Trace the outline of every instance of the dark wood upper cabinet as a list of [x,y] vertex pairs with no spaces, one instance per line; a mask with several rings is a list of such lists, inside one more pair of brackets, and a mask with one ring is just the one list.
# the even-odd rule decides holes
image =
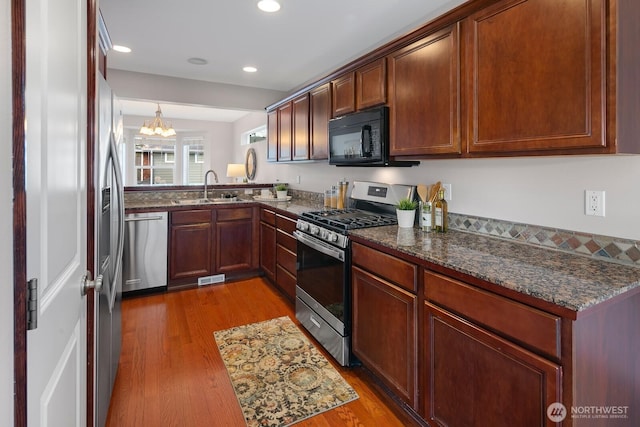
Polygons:
[[278,126],[278,109],[271,111],[267,114],[268,135],[267,146],[267,161],[277,161],[278,157],[278,135],[279,131]]
[[310,158],[314,160],[328,159],[328,123],[331,117],[331,97],[330,84],[327,83],[311,90],[309,94],[310,98]]
[[356,70],[355,74],[356,80],[356,109],[359,110],[386,103],[387,99],[386,58],[381,58]]
[[331,81],[332,93],[332,116],[335,118],[355,111],[355,73],[350,72]]
[[292,157],[292,103],[290,102],[278,107],[278,161],[290,161]]
[[310,115],[309,108],[309,94],[304,94],[292,100],[292,160],[308,160],[309,158],[310,139],[309,124]]
[[517,152],[605,147],[607,143],[606,132],[606,63],[607,42],[605,1],[587,1],[553,2],[538,0],[523,1],[505,0],[471,15],[466,21],[466,46],[467,122],[469,149],[470,153]]
[[459,40],[460,26],[457,24],[429,36],[395,52],[389,56],[389,96],[390,118],[390,154],[398,156],[407,155],[461,154],[460,115],[460,45]]
[[[297,93],[269,107],[269,112],[320,85],[330,84],[330,115],[336,117],[381,104],[388,104],[390,111],[390,155],[420,158],[640,153],[640,121],[636,118],[640,103],[640,87],[637,83],[640,67],[635,46],[640,45],[637,23],[640,19],[640,3],[631,1],[585,0],[575,1],[525,0],[471,0],[419,28],[361,57]],[[311,158],[322,158],[313,155],[314,119],[311,112]]]

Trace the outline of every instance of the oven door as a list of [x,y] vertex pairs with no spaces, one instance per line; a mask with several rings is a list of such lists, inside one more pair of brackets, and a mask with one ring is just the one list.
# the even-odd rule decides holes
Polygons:
[[350,313],[349,262],[344,250],[332,246],[320,240],[296,230],[294,234],[297,240],[297,275],[296,298],[296,317],[300,322],[342,366],[348,366],[350,362]]
[[332,328],[342,335],[346,335],[348,323],[344,307],[348,307],[349,297],[347,293],[348,274],[345,258],[345,251],[299,231],[294,231],[297,241],[297,283],[296,296],[302,300],[321,316]]

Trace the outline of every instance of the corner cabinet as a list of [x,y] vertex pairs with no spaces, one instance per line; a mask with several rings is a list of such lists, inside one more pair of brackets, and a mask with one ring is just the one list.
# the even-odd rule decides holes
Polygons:
[[[465,66],[468,147],[469,153],[510,153],[575,149],[604,149],[607,145],[607,50],[607,2],[603,0],[558,2],[535,0],[523,1],[503,0],[466,18]],[[608,111],[613,116],[616,111]]]
[[390,156],[447,154],[458,154],[462,152],[460,125],[460,45],[459,41],[460,25],[456,24],[429,36],[395,52],[388,57],[389,67],[390,147]]
[[259,247],[254,244],[254,238],[258,238],[258,222],[253,220],[257,215],[257,207],[221,208],[215,209],[215,268],[217,273],[226,274],[251,271],[259,269]]
[[171,212],[170,217],[169,246],[168,287],[169,289],[197,282],[197,278],[212,275],[214,270],[213,243],[213,234],[212,211],[207,209],[192,210]]

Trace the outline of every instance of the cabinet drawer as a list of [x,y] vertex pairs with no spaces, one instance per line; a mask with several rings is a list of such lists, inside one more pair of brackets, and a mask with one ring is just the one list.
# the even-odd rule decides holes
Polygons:
[[292,219],[285,217],[281,215],[276,215],[276,226],[277,228],[285,231],[290,234],[292,234],[296,229],[296,221]]
[[260,209],[260,220],[271,225],[275,226],[276,222],[276,216],[275,212],[265,209]]
[[276,234],[276,243],[285,247],[291,252],[296,253],[297,251],[297,242],[295,238],[281,229],[278,229]]
[[296,277],[291,274],[285,269],[282,266],[278,265],[276,269],[276,284],[285,294],[291,301],[295,301],[296,285]]
[[362,245],[357,243],[353,243],[352,248],[352,263],[395,283],[406,290],[413,292],[417,292],[417,266],[413,264],[371,248]]
[[531,307],[465,284],[441,275],[426,271],[424,275],[425,297],[429,300],[461,316],[486,327],[526,346],[535,348],[550,356],[560,358],[560,338],[561,318]]
[[229,221],[247,219],[251,219],[253,215],[251,206],[246,208],[217,209],[217,221]]
[[202,209],[198,210],[178,211],[171,213],[171,224],[174,225],[184,224],[205,223],[211,222],[211,210],[205,209],[207,210]]
[[295,277],[296,275],[297,266],[296,265],[297,257],[295,252],[291,252],[281,245],[277,245],[276,250],[276,259],[277,264],[285,269],[292,275]]

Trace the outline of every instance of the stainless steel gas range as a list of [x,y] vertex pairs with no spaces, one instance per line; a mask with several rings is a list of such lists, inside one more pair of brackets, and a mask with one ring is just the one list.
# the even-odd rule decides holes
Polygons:
[[333,209],[303,213],[297,222],[294,234],[297,240],[297,262],[296,317],[301,323],[343,367],[353,363],[350,346],[351,320],[351,269],[349,230],[397,224],[395,206],[401,198],[416,198],[416,186],[355,181],[349,201],[349,207],[345,209]]

